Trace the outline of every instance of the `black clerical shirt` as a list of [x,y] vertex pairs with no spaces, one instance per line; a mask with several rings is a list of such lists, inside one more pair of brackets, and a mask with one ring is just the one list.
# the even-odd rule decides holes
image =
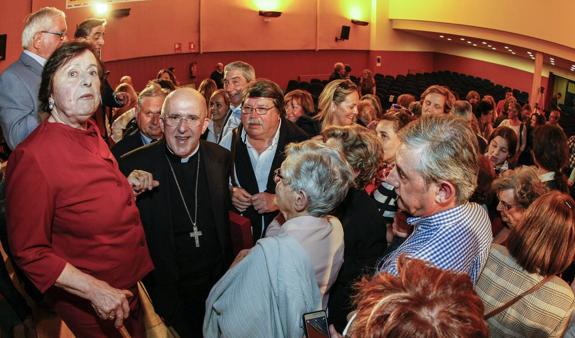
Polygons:
[[[203,233],[199,238],[199,247],[195,247],[195,238],[190,236],[193,231],[193,226],[187,214],[173,177],[169,181],[171,213],[173,224],[174,240],[178,267],[182,273],[202,274],[211,270],[214,265],[218,265],[222,260],[220,247],[214,223],[213,212],[210,204],[209,189],[204,165],[200,166],[198,186],[198,198],[197,217],[195,213],[196,180],[199,151],[183,164],[180,158],[170,153],[168,155],[188,207],[192,219],[196,221],[197,229]],[[200,161],[209,160],[201,157]]]

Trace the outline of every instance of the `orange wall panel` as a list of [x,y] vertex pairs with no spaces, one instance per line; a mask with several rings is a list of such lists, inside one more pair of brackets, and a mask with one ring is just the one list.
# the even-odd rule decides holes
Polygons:
[[4,61],[0,61],[0,73],[16,60],[17,60],[22,50],[21,39],[21,35],[24,25],[25,18],[30,12],[31,0],[22,0],[14,1],[2,0],[0,3],[0,34],[7,34],[6,54],[6,58]]

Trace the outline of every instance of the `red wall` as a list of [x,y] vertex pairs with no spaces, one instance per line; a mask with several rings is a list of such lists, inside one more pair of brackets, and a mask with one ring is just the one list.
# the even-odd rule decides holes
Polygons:
[[[439,53],[435,53],[433,69],[437,71],[447,70],[475,76],[491,80],[492,82],[530,93],[533,75],[532,73],[527,72],[513,68],[477,60],[462,57]],[[548,77],[542,77],[541,85],[547,89]]]
[[300,76],[309,81],[312,76],[327,79],[333,68],[334,63],[340,61],[351,65],[354,74],[360,74],[361,70],[368,67],[369,51],[348,51],[337,50],[335,51],[265,51],[243,52],[224,52],[197,54],[180,54],[106,62],[106,67],[110,72],[109,82],[114,86],[123,75],[131,75],[136,89],[141,90],[148,80],[155,78],[157,71],[162,68],[175,67],[176,76],[180,84],[186,84],[190,82],[188,75],[188,65],[192,62],[197,62],[199,71],[196,81],[197,86],[202,79],[209,77],[217,62],[227,63],[238,60],[246,61],[255,67],[257,77],[269,78],[285,88],[290,79],[296,79]]
[[[376,73],[395,76],[401,74],[430,72],[434,71],[434,57],[435,53],[431,52],[405,52],[383,51],[369,51],[369,68],[373,70]],[[379,68],[376,62],[377,57],[381,57],[381,65]]]
[[[488,79],[495,83],[530,93],[532,77],[531,73],[504,66],[447,54],[428,52],[353,51],[271,51],[199,53],[168,55],[107,62],[106,66],[110,73],[110,82],[114,87],[122,75],[131,75],[137,90],[141,90],[148,80],[155,78],[157,71],[162,68],[175,67],[179,84],[189,84],[188,65],[192,62],[197,62],[199,73],[195,81],[197,85],[212,72],[217,62],[226,63],[237,60],[246,61],[255,67],[257,76],[272,79],[285,89],[290,79],[296,79],[300,76],[307,81],[312,77],[327,79],[334,63],[339,61],[352,65],[353,75],[359,75],[364,68],[370,68],[376,73],[395,76],[401,74],[447,70]],[[548,78],[542,77],[542,85],[547,88]],[[381,67],[376,67],[376,59],[379,55],[381,59]]]

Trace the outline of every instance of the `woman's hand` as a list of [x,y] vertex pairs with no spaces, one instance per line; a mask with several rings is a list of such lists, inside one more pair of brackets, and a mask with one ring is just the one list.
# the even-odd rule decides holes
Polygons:
[[333,338],[344,338],[344,336],[338,332],[334,326],[335,325],[329,325],[330,337]]
[[240,262],[244,258],[250,253],[251,249],[242,249],[241,252],[240,250],[234,260],[230,266],[230,269]]
[[154,189],[155,187],[159,186],[159,181],[153,179],[153,177],[151,173],[141,170],[134,170],[128,175],[127,179],[133,190],[135,196],[137,196],[143,192]]
[[129,308],[128,298],[135,296],[128,290],[124,290],[113,288],[106,282],[95,278],[79,270],[67,262],[65,266],[54,285],[70,293],[89,301],[97,314],[100,318],[108,320],[114,320],[114,323],[117,328],[121,327],[124,320],[128,317],[130,309]]
[[240,212],[242,212],[246,210],[252,203],[251,198],[252,200],[252,195],[242,188],[238,187],[232,187],[232,203],[235,208]]
[[111,287],[109,284],[101,280],[93,279],[90,283],[90,287],[86,295],[92,306],[100,318],[107,320],[114,320],[114,325],[118,328],[122,326],[124,320],[128,318],[130,310],[128,299],[134,295],[128,290],[122,290]]
[[275,202],[275,194],[271,194],[266,192],[262,192],[252,196],[251,201],[253,205],[255,210],[260,214],[272,212],[278,210],[278,208]]

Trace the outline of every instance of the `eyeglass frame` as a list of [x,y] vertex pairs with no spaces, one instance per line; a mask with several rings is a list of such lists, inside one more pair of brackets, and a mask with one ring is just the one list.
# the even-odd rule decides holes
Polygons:
[[[187,127],[194,127],[199,125],[202,118],[196,115],[185,115],[173,114],[175,115],[169,114],[165,114],[167,115],[161,116],[161,118],[167,126],[172,127],[178,127],[183,122],[181,121],[186,121],[184,125]],[[173,125],[174,120],[178,121],[174,124]]]
[[[267,114],[269,111],[277,107],[274,105],[270,107],[250,107],[242,106],[241,110],[241,114],[245,115],[249,115],[253,113],[254,110],[258,116],[259,115],[262,116]],[[245,112],[245,109],[249,109],[249,112]],[[265,112],[260,112],[263,110],[265,110]]]
[[57,32],[45,31],[41,31],[41,33],[45,33],[55,35],[59,37],[61,41],[63,41],[67,38],[66,37],[67,32]]

